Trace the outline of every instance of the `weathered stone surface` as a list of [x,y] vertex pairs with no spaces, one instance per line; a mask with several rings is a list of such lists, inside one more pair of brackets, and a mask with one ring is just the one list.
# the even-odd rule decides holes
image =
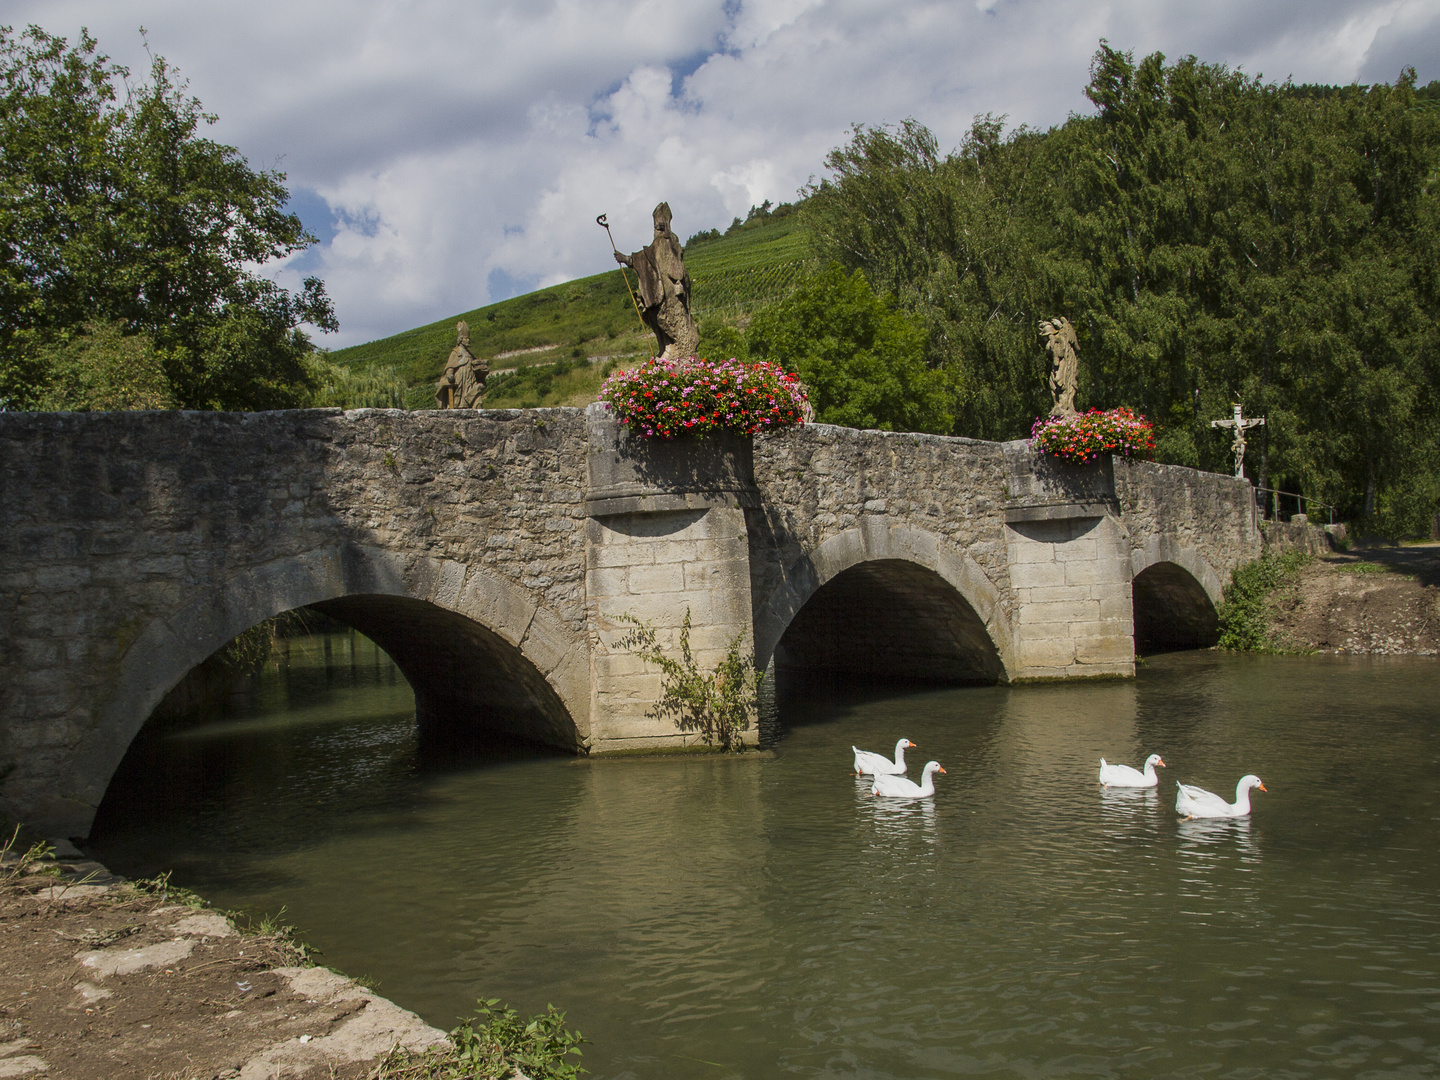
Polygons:
[[[674,447],[666,470],[627,465],[609,417],[556,408],[526,411],[41,414],[0,413],[0,661],[0,809],[58,835],[83,835],[128,742],[163,697],[198,663],[255,622],[301,605],[315,605],[372,636],[398,663],[415,690],[420,723],[482,725],[584,752],[693,745],[695,737],[654,714],[660,679],[621,645],[626,612],[652,623],[671,649],[688,608],[697,659],[710,666],[738,633],[762,666],[962,681],[1130,674],[1136,645],[1203,644],[1214,637],[1216,606],[1232,571],[1270,545],[1321,548],[1325,533],[1306,524],[1258,524],[1248,484],[1233,478],[1116,458],[1078,468],[1035,457],[1027,445],[807,425],[716,451],[705,470],[691,470]],[[650,499],[621,514],[603,499]]]

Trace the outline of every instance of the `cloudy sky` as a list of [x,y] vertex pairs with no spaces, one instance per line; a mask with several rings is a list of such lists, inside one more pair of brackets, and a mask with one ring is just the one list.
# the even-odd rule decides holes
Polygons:
[[1194,55],[1278,80],[1333,83],[1389,81],[1413,65],[1423,83],[1440,77],[1440,0],[624,0],[0,0],[0,24],[40,26],[73,39],[86,26],[110,55],[140,75],[147,67],[140,26],[154,51],[178,67],[208,111],[220,115],[211,137],[238,147],[253,165],[286,172],[293,207],[322,243],[270,273],[293,287],[304,272],[321,275],[335,301],[342,330],[324,341],[334,347],[371,340],[528,290],[613,267],[596,214],[606,212],[622,249],[648,242],[650,208],[663,197],[671,203],[680,236],[725,224],[764,199],[791,200],[853,125],[919,119],[949,148],[961,140],[975,114],[1004,113],[1011,123],[1047,127],[1088,108],[1081,92],[1099,39],[1138,54]]

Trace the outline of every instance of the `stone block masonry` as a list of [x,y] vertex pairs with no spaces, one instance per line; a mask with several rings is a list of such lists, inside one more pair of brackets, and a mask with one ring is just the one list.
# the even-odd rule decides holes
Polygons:
[[600,408],[514,411],[0,414],[0,811],[59,836],[83,836],[134,733],[185,674],[240,632],[280,612],[312,604],[366,633],[394,658],[415,691],[419,724],[480,726],[584,753],[693,748],[696,738],[655,712],[660,676],[620,645],[623,613],[651,622],[670,648],[688,607],[696,660],[710,668],[738,633],[759,667],[986,682],[1132,674],[1136,639],[1202,643],[1231,572],[1270,545],[1320,544],[1320,531],[1300,524],[1261,531],[1244,481],[1119,459],[1077,469],[1033,457],[1027,445],[813,426],[756,437],[658,445],[631,441]]
[[[655,627],[659,646],[678,655],[680,630],[687,612],[690,618],[690,648],[701,670],[711,670],[723,659],[728,643],[738,635],[749,652],[751,633],[748,550],[744,512],[736,508],[717,506],[703,509],[608,515],[587,522],[587,592],[594,635],[592,662],[593,677],[592,736],[609,751],[689,747],[699,744],[700,735],[657,724],[653,706],[660,692],[659,676],[620,643],[633,626],[620,618],[627,615]],[[753,727],[744,740],[753,746],[759,737]]]

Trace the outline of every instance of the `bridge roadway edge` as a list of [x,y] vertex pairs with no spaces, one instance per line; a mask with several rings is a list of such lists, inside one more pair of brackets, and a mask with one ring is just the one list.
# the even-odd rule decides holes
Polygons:
[[1260,528],[1250,510],[1248,485],[1229,477],[1115,459],[1103,500],[1077,478],[1032,459],[1023,445],[815,426],[758,437],[744,475],[678,501],[609,487],[610,503],[593,505],[594,417],[574,409],[438,412],[316,410],[255,414],[193,413],[0,414],[0,513],[0,810],[59,836],[83,836],[127,743],[158,701],[196,662],[252,622],[303,603],[340,604],[357,619],[400,619],[420,640],[390,643],[417,692],[417,708],[484,710],[481,698],[443,690],[467,670],[480,688],[510,686],[528,736],[583,752],[694,746],[696,738],[651,715],[659,678],[618,647],[617,613],[667,618],[662,634],[673,643],[681,602],[692,608],[696,654],[710,662],[737,632],[763,668],[798,611],[823,587],[874,567],[918,568],[894,588],[951,591],[993,647],[994,677],[1003,681],[1132,674],[1131,578],[1156,565],[1179,567],[1212,604],[1229,573],[1272,543],[1316,547],[1318,530]]

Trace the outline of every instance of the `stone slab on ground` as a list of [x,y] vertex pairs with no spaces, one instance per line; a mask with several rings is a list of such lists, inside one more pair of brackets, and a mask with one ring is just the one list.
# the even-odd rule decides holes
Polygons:
[[73,1078],[83,1080],[161,1076],[178,1080],[213,1078],[331,1077],[360,1080],[397,1044],[415,1052],[447,1042],[445,1034],[375,993],[328,969],[296,967],[292,950],[278,937],[239,933],[224,916],[173,903],[121,882],[103,886],[57,883],[56,876],[16,873],[13,858],[0,873],[0,1077]]

